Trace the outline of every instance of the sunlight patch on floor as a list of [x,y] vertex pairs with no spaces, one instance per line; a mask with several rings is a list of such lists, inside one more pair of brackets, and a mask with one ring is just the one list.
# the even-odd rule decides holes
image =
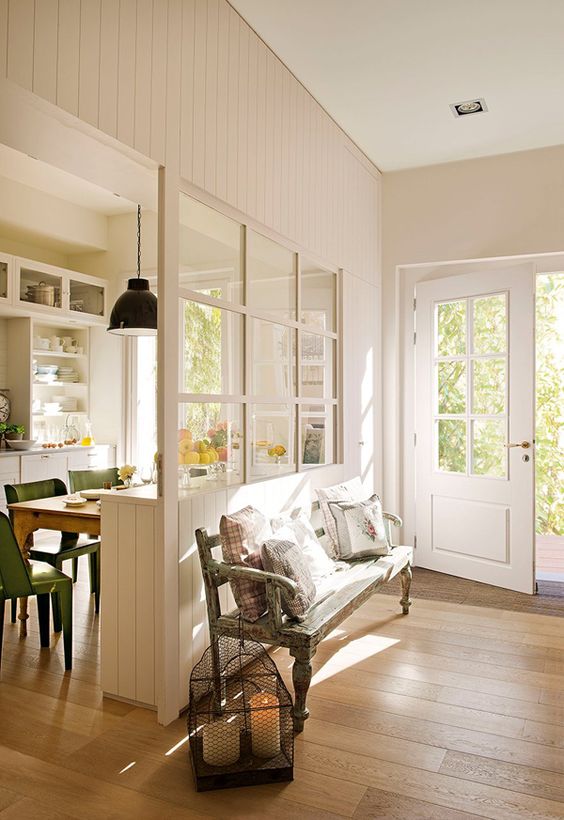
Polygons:
[[120,770],[119,774],[123,774],[134,766],[136,765],[136,761],[133,761],[127,765],[121,770]]
[[312,678],[311,686],[318,684],[349,668],[359,662],[367,659],[399,643],[401,639],[395,639],[382,636],[366,635],[344,646],[336,652]]

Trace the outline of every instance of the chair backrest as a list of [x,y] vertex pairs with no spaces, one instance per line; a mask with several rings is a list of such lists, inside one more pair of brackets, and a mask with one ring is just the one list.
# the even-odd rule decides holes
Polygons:
[[71,492],[78,492],[82,490],[94,489],[98,489],[102,487],[104,483],[111,482],[112,487],[118,485],[120,482],[118,474],[118,468],[109,468],[105,469],[97,469],[89,470],[69,471],[69,483]]
[[4,485],[7,502],[8,504],[41,499],[56,496],[65,495],[69,492],[64,482],[58,478],[44,480],[13,485],[9,484]]
[[25,562],[15,538],[10,521],[5,514],[0,512],[0,598],[8,598],[25,597],[34,593]]

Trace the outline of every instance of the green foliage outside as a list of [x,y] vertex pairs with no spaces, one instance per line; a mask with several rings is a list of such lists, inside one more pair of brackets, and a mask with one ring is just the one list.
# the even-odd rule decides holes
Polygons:
[[[213,394],[222,392],[222,370],[221,365],[222,343],[221,309],[187,300],[184,310],[184,392]],[[186,405],[185,425],[192,432],[194,440],[206,438],[208,429],[215,427],[220,418],[221,407],[219,403],[200,403]],[[206,295],[221,299],[222,292],[220,288],[205,291]]]
[[564,291],[564,273],[541,274],[537,278],[536,320],[536,353],[537,359],[536,382],[536,510],[537,534],[564,535]]

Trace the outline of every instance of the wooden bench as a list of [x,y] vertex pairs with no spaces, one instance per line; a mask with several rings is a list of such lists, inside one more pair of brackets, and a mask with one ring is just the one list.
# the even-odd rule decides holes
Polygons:
[[[312,606],[302,622],[291,621],[282,614],[280,593],[284,590],[293,598],[297,591],[296,583],[283,576],[239,565],[231,565],[213,557],[212,550],[222,545],[220,535],[208,535],[207,529],[196,529],[196,538],[205,586],[210,634],[211,640],[221,635],[239,637],[242,628],[244,636],[267,644],[286,647],[294,660],[292,675],[295,693],[294,712],[294,729],[300,733],[309,714],[306,701],[312,675],[311,661],[316,652],[318,644],[334,629],[375,593],[380,586],[400,574],[402,589],[400,604],[404,615],[409,613],[413,552],[412,547],[392,546],[392,555],[348,562],[348,567],[334,573],[335,589]],[[265,614],[254,623],[242,619],[238,609],[222,615],[218,588],[233,578],[253,579],[265,584],[268,608]],[[393,544],[391,533],[392,525],[401,526],[401,518],[389,513],[384,513],[389,544]],[[323,536],[323,529],[316,529],[316,535]]]

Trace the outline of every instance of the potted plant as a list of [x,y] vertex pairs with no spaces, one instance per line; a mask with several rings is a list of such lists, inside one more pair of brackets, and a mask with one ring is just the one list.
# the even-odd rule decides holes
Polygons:
[[22,425],[11,424],[7,425],[1,425],[5,428],[3,432],[4,438],[7,440],[22,440],[25,432],[25,427]]

